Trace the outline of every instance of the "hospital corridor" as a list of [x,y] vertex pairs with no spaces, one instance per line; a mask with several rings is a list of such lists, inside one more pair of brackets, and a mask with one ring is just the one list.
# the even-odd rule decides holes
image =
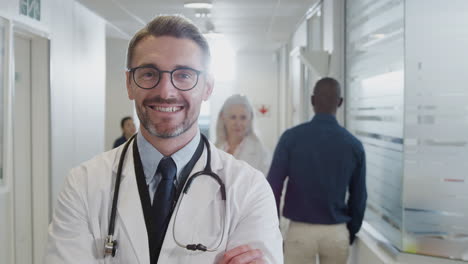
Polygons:
[[373,264],[468,264],[468,0],[0,0],[0,264],[113,263],[138,264],[172,263]]

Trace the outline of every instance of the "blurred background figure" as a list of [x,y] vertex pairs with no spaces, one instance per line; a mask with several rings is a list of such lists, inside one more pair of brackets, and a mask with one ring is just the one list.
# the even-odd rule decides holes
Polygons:
[[242,95],[232,95],[224,103],[219,113],[216,128],[216,146],[232,155],[237,159],[245,161],[253,167],[257,169],[266,175],[270,166],[271,158],[271,154],[264,146],[254,131],[254,113],[253,108],[247,97]]
[[128,116],[123,118],[122,118],[121,122],[122,136],[118,138],[114,141],[113,148],[115,148],[121,145],[127,141],[132,135],[136,133],[136,130],[135,125],[132,118]]
[[285,131],[281,137],[275,151],[268,178],[277,202],[278,210],[281,216],[280,201],[284,192],[283,188],[285,179],[289,179],[286,192],[284,207],[281,214],[291,220],[284,244],[286,264],[306,263],[315,264],[318,255],[320,264],[347,264],[349,245],[353,243],[354,239],[362,224],[366,206],[367,194],[365,178],[366,172],[365,152],[361,142],[337,122],[336,117],[337,109],[342,105],[341,88],[337,80],[327,77],[318,81],[315,86],[311,101],[315,114],[312,120],[296,126]]

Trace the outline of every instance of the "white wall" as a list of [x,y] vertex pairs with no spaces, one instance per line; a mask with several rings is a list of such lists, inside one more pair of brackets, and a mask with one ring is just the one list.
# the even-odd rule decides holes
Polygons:
[[[50,116],[50,145],[51,153],[40,153],[50,156],[50,192],[44,196],[49,197],[51,202],[55,202],[56,197],[70,168],[87,159],[103,151],[104,147],[105,63],[105,24],[103,20],[72,0],[43,0],[41,8],[41,21],[36,21],[24,16],[19,15],[19,1],[0,0],[0,16],[4,18],[12,25],[34,35],[45,37],[49,40],[50,54],[50,65],[42,65],[34,67],[50,67],[50,113],[41,113],[33,112],[34,116]],[[3,232],[0,236],[0,263],[12,263],[14,259],[14,250],[21,250],[12,248],[14,236],[12,232],[15,221],[13,217],[12,185],[14,181],[10,181],[2,188],[0,198],[0,220]],[[35,249],[34,255],[37,260],[41,259],[46,242],[47,218],[40,227],[36,223],[41,223],[43,219],[35,219]],[[8,170],[6,172],[11,179],[13,161],[8,157],[5,166]],[[39,202],[34,208],[34,212],[41,211],[48,211],[48,206],[41,207]],[[11,134],[11,120],[5,120],[7,135]],[[5,155],[11,158],[13,151],[10,143]],[[7,103],[11,108],[12,98],[7,92]],[[7,83],[13,83],[14,74],[9,74]],[[34,132],[38,134],[48,130],[44,128]],[[12,53],[12,49],[6,49],[7,56]],[[32,254],[32,252],[23,252],[20,254]],[[8,66],[12,69],[12,60]],[[32,122],[39,122],[36,117]],[[41,194],[33,193],[34,197]],[[44,142],[34,142],[40,145]]]
[[[9,62],[11,54],[11,44],[6,41],[7,37],[10,33],[10,25],[6,21],[2,20],[0,25],[2,28],[0,40],[0,49],[4,50],[0,54],[1,73],[1,78],[2,83],[0,85],[2,97],[1,107],[2,121],[2,142],[1,147],[2,155],[2,180],[0,183],[0,254],[0,263],[9,263],[14,256],[13,229],[13,197],[12,193],[13,171],[12,146],[13,148],[12,131],[12,119],[7,116],[11,116],[12,108],[10,103],[13,99],[11,94],[7,88],[9,85],[8,77],[13,69]],[[3,155],[8,152],[11,155]]]
[[41,22],[19,15],[19,1],[0,0],[0,15],[15,24],[19,24],[32,33],[47,37],[50,41],[50,90],[51,144],[51,198],[54,202],[64,180],[70,169],[104,150],[104,117],[105,95],[105,21],[73,0],[42,0]]
[[120,124],[121,119],[126,116],[133,116],[134,110],[133,102],[128,97],[125,83],[126,53],[128,44],[128,40],[112,38],[106,38],[106,98],[105,131],[105,149],[107,150],[112,148],[114,140],[122,135]]
[[256,109],[263,104],[270,108],[270,113],[265,116],[261,117],[256,112],[255,121],[256,130],[260,138],[269,150],[273,151],[278,139],[278,109],[277,105],[278,97],[278,87],[277,64],[275,53],[271,52],[263,51],[261,47],[252,47],[252,50],[246,51],[240,51],[236,53],[234,59],[235,67],[233,80],[217,80],[215,74],[215,84],[212,96],[209,101],[211,117],[210,120],[210,139],[215,142],[216,134],[215,130],[218,114],[225,100],[230,96],[234,94],[242,94],[247,96]]
[[[340,0],[323,0],[321,16],[322,22],[322,27],[318,33],[321,34],[321,43],[308,43],[317,32],[310,32],[312,36],[308,36],[308,31],[315,30],[306,28],[308,23],[303,19],[292,35],[287,48],[288,54],[288,68],[289,70],[287,86],[286,87],[289,91],[286,98],[279,100],[286,100],[286,110],[288,111],[286,119],[287,126],[292,126],[304,119],[308,120],[310,109],[306,107],[311,107],[307,100],[303,102],[303,91],[300,90],[301,81],[300,68],[300,61],[297,57],[290,56],[289,52],[300,46],[312,48],[314,50],[321,46],[323,50],[331,54],[328,76],[337,79],[342,85],[342,94],[344,95],[344,28],[344,1]],[[338,108],[337,117],[340,124],[344,124],[344,107]],[[313,83],[305,89],[313,89]],[[296,111],[307,111],[307,113],[298,112]],[[280,50],[278,54],[283,53]]]
[[231,95],[238,93],[238,91],[235,86],[233,81],[224,81],[216,80],[216,76],[215,79],[214,88],[210,98],[208,102],[210,110],[210,140],[215,143],[216,139],[216,124],[219,112],[225,100]]
[[[324,0],[322,5],[323,33],[323,50],[328,51],[331,55],[329,69],[330,67],[329,77],[332,77],[338,80],[342,86],[342,96],[345,97],[344,74],[344,34],[344,24],[345,20],[344,5],[345,1],[339,0]],[[344,125],[344,105],[338,109],[337,118],[340,124]],[[346,98],[344,98],[344,104],[346,104]]]
[[257,111],[256,116],[256,127],[259,136],[265,145],[270,151],[274,150],[279,136],[277,132],[278,122],[278,106],[277,102],[278,92],[277,60],[274,52],[256,51],[251,51],[247,52],[242,52],[237,54],[236,67],[236,77],[235,88],[238,93],[245,94],[249,99],[255,108],[259,108],[262,104],[270,107],[270,113],[262,117]]
[[292,36],[291,41],[291,50],[297,47],[302,46],[307,46],[307,24],[305,20],[304,19],[299,25]]
[[278,113],[277,118],[278,126],[276,131],[279,136],[286,128],[288,128],[288,119],[289,121],[288,112],[288,105],[285,99],[288,95],[289,67],[289,52],[288,45],[284,45],[276,52],[276,56],[278,60],[277,72],[278,78],[278,89],[277,99]]
[[299,47],[307,47],[308,34],[307,33],[307,21],[303,20],[294,32],[290,41],[288,56],[288,80],[286,88],[287,90],[286,97],[282,99],[287,101],[286,102],[287,115],[286,120],[287,129],[305,121],[305,117],[306,113],[302,113],[305,108],[303,95],[304,91],[304,67],[299,57]]
[[105,76],[105,21],[80,5],[71,0],[53,0],[51,15],[50,33],[51,53],[51,99],[52,183],[52,201],[54,202],[66,176],[71,168],[86,160],[91,158],[104,150]]

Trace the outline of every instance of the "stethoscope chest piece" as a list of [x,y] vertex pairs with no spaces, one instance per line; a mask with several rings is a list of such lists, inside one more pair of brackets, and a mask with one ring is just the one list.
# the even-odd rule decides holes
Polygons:
[[105,257],[108,256],[116,257],[115,256],[117,248],[117,240],[113,240],[113,237],[111,236],[107,236],[105,246]]

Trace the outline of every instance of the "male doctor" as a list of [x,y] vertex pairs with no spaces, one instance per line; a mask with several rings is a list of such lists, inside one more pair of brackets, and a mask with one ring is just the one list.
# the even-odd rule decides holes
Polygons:
[[[123,160],[119,194],[116,208],[115,229],[112,239],[117,241],[115,254],[105,254],[106,239],[110,225],[112,203],[115,193],[116,177],[124,145],[96,157],[71,170],[57,203],[49,230],[49,238],[45,263],[51,264],[60,263],[120,263],[124,264],[185,263],[232,263],[283,263],[282,239],[279,231],[275,201],[270,187],[262,174],[248,165],[217,149],[211,143],[205,143],[199,130],[197,122],[202,101],[208,100],[213,88],[213,79],[209,72],[210,51],[207,42],[196,26],[181,16],[158,16],[133,36],[128,48],[127,61],[126,84],[129,98],[135,101],[137,113],[141,124],[139,132],[129,144]],[[214,174],[218,175],[226,190],[226,201],[222,200],[221,184],[209,175],[198,176],[192,183],[188,192],[180,194],[182,188],[196,172],[205,170],[208,160]],[[192,251],[185,248],[189,245],[201,244],[209,251]],[[207,145],[211,147],[209,160]]]

